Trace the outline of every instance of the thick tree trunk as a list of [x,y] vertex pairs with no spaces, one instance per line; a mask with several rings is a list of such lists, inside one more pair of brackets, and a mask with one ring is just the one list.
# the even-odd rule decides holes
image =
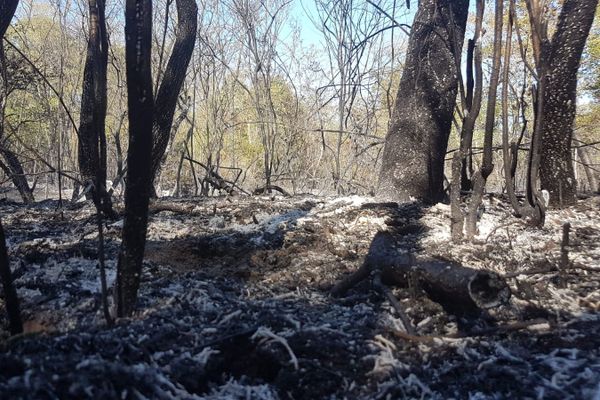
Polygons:
[[78,160],[82,180],[86,185],[91,184],[90,196],[105,214],[112,215],[112,204],[106,189],[106,147],[105,124],[107,104],[107,77],[108,43],[106,29],[104,0],[88,0],[89,12],[89,35],[83,82],[78,148]]
[[166,152],[171,134],[172,125],[178,97],[185,79],[187,70],[193,51],[196,40],[198,8],[195,0],[176,0],[178,23],[175,43],[156,97],[153,125],[152,170],[152,184],[160,172],[161,163]]
[[542,46],[541,57],[542,70],[546,78],[543,93],[543,110],[540,116],[541,125],[540,174],[541,186],[550,193],[550,204],[555,206],[573,204],[576,199],[576,182],[572,163],[571,148],[577,96],[577,74],[582,54],[593,20],[598,0],[566,0],[563,5],[552,41]]
[[0,38],[3,38],[6,31],[7,30],[14,15],[19,1],[17,0],[3,0],[0,4]]
[[135,308],[141,273],[146,237],[150,188],[152,180],[151,167],[152,137],[152,125],[153,105],[151,67],[152,7],[152,0],[127,0],[125,14],[126,58],[126,66],[129,119],[129,145],[127,163],[128,169],[127,184],[125,192],[125,216],[117,272],[117,280],[115,290],[117,317],[130,316]]
[[384,149],[378,192],[378,196],[388,200],[405,201],[412,197],[430,202],[437,202],[443,198],[443,180],[444,160],[456,99],[458,83],[458,69],[464,36],[469,4],[469,0],[421,0],[415,17],[409,41],[407,56]]

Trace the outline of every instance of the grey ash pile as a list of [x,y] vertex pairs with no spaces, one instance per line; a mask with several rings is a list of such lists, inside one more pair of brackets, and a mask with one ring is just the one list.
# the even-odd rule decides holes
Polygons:
[[[363,197],[335,198],[296,197],[271,199],[194,199],[161,201],[153,204],[141,293],[136,316],[107,328],[101,314],[97,262],[97,236],[92,207],[82,206],[66,209],[61,219],[50,202],[27,208],[8,203],[1,205],[28,334],[8,339],[4,313],[0,317],[0,398],[189,399],[295,399],[498,398],[597,399],[600,394],[599,232],[597,199],[585,199],[569,209],[549,212],[545,228],[535,230],[511,216],[509,205],[496,199],[488,199],[477,242],[452,246],[449,240],[449,208],[442,206],[380,204]],[[361,267],[377,232],[394,234],[393,253],[415,257],[429,257],[499,274],[513,292],[508,304],[478,313],[460,313],[432,300],[419,285],[388,286],[417,332],[409,336],[397,311],[368,278],[351,288],[341,298],[329,295],[333,286]],[[122,220],[107,222],[106,248],[110,281],[114,280],[115,259]],[[569,270],[559,270],[561,225],[569,220],[573,228]]]

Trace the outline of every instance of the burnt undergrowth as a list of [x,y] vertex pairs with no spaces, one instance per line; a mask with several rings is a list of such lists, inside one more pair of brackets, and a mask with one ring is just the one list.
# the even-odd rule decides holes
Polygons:
[[[11,203],[2,204],[17,289],[22,301],[27,334],[9,339],[5,330],[0,335],[0,395],[9,398],[208,398],[303,399],[326,398],[492,398],[497,397],[592,398],[598,391],[600,337],[597,304],[598,272],[574,269],[579,263],[593,269],[600,257],[596,241],[598,230],[594,199],[567,210],[557,211],[543,230],[534,230],[515,221],[505,228],[496,228],[512,219],[508,205],[489,199],[477,244],[449,245],[448,209],[444,206],[426,207],[416,204],[377,203],[370,199],[297,197],[289,199],[210,199],[162,200],[169,206],[151,216],[138,311],[134,318],[121,320],[111,329],[104,326],[101,312],[93,208],[79,205],[57,213],[53,202],[27,208]],[[396,311],[367,278],[336,299],[329,294],[334,285],[363,266],[378,232],[393,238],[386,251],[399,255],[434,258],[504,275],[514,294],[507,305],[484,312],[462,313],[430,299],[420,285],[389,286],[417,330],[417,337],[401,337],[402,325]],[[552,266],[560,256],[558,221],[574,220],[573,268],[560,275],[556,272],[529,274],[544,265]],[[108,282],[114,281],[121,220],[106,222]],[[532,319],[537,323],[518,329],[501,328]]]

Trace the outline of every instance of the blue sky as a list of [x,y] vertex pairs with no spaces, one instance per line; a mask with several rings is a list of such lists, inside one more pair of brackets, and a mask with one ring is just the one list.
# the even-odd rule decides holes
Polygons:
[[[301,28],[301,36],[305,45],[318,45],[322,38],[321,34],[307,14],[311,14],[315,18],[317,17],[317,13],[315,5],[315,0],[293,0],[290,10],[290,15],[293,19],[297,20]],[[401,23],[411,24],[416,10],[416,4],[412,4],[411,10],[407,10],[404,1],[398,1],[397,6],[397,20]]]

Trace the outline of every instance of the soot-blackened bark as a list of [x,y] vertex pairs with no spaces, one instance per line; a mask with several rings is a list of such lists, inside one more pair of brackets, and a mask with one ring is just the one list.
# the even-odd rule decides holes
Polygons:
[[541,122],[540,175],[541,186],[550,193],[550,204],[555,206],[572,204],[576,199],[576,183],[572,161],[571,148],[577,96],[577,75],[582,54],[593,20],[598,0],[566,0],[563,5],[554,34],[550,43],[543,47],[541,54],[542,71],[546,77],[543,94],[543,111],[540,117]]
[[[15,153],[7,147],[10,144],[4,139],[0,145],[0,154],[5,162],[1,162],[0,167],[11,180],[17,189],[24,203],[29,204],[34,202],[34,195],[27,179],[21,163]],[[0,138],[3,138],[3,127],[0,127]]]
[[152,170],[152,183],[157,176],[171,136],[172,125],[178,97],[185,79],[186,73],[193,51],[196,39],[198,7],[195,0],[176,0],[178,22],[175,43],[156,97],[153,125]]
[[78,157],[80,173],[83,181],[86,185],[91,184],[90,196],[105,214],[112,215],[112,204],[106,189],[106,143],[105,126],[107,103],[107,78],[108,44],[105,16],[105,0],[88,0],[89,14],[89,34],[84,72],[78,144]]
[[384,283],[404,287],[416,284],[424,289],[429,297],[443,305],[447,310],[458,314],[469,313],[476,310],[493,308],[507,303],[511,295],[511,291],[505,280],[495,272],[474,269],[445,261],[427,258],[415,259],[405,254],[399,254],[394,246],[394,237],[388,232],[378,232],[373,239],[369,252],[360,268],[333,287],[331,293],[334,297],[342,296],[351,288],[368,277],[374,272],[380,272]]
[[503,0],[497,0],[495,10],[494,34],[493,57],[488,94],[486,117],[484,136],[484,142],[482,162],[480,170],[476,172],[473,178],[473,189],[466,217],[466,222],[465,233],[468,240],[472,240],[477,232],[478,211],[481,204],[488,177],[491,173],[493,169],[493,152],[492,148],[495,119],[495,115],[497,88],[499,82],[501,59],[503,22],[504,16],[503,8],[504,4]]
[[23,330],[18,297],[14,287],[12,275],[10,268],[3,227],[0,221],[0,280],[2,284],[5,300],[6,309],[9,322],[9,328],[12,335],[17,334],[22,332]]
[[[23,331],[18,298],[14,286],[10,266],[3,227],[0,221],[0,282],[3,287],[6,309],[9,321],[9,327],[11,334],[17,334]],[[18,4],[18,0],[3,0],[0,4],[0,47],[5,33],[16,10]],[[3,67],[2,72],[2,78],[5,83],[6,76],[6,72]],[[0,118],[0,130],[3,127]],[[3,106],[1,112],[3,115]]]
[[130,316],[135,308],[141,273],[146,237],[151,177],[152,126],[153,104],[151,69],[152,0],[127,0],[125,14],[126,58],[127,91],[128,97],[129,143],[127,163],[128,167],[127,183],[125,191],[125,215],[122,236],[122,243],[119,255],[115,292],[117,313],[119,317]]
[[3,38],[5,33],[8,28],[17,8],[18,4],[18,0],[3,0],[0,4],[0,38]]
[[423,0],[419,4],[410,35],[407,56],[385,144],[377,196],[391,200],[404,201],[412,197],[430,202],[437,202],[443,198],[443,179],[444,161],[458,89],[458,71],[469,5],[469,0]]
[[4,135],[4,114],[6,98],[8,94],[8,79],[2,39],[9,26],[18,5],[18,0],[3,0],[0,4],[0,80],[2,84],[0,88],[0,154],[3,159],[2,168],[6,174],[12,181],[25,203],[30,203],[34,201],[33,193],[28,183],[21,164],[15,153],[9,147],[10,145]]

